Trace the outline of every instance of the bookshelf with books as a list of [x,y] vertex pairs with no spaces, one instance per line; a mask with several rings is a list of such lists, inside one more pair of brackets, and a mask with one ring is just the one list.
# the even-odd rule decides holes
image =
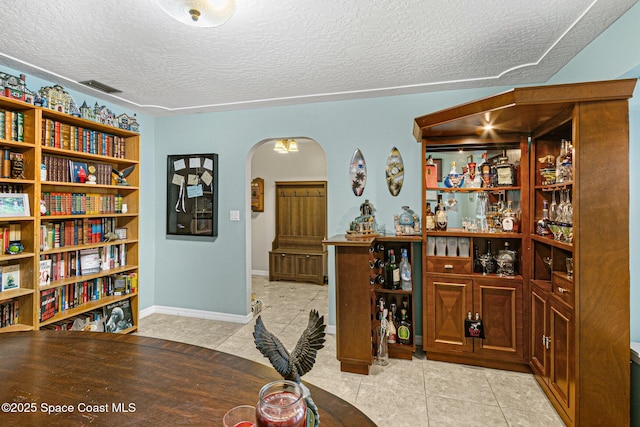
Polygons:
[[[137,330],[138,308],[139,149],[140,137],[138,133],[91,121],[0,96],[0,229],[0,273],[6,271],[4,290],[0,290],[0,332],[40,329],[64,329],[74,324],[95,327],[96,322],[108,314],[108,307],[118,304],[129,307],[131,314],[131,325],[117,332],[131,332]],[[114,179],[114,171],[121,171],[126,168],[134,168],[124,182]]]
[[5,98],[0,98],[0,150],[2,162],[0,168],[0,273],[5,272],[0,289],[0,333],[7,332],[32,330],[36,327],[34,307],[36,295],[35,275],[36,267],[35,229],[34,204],[37,188],[36,180],[38,111],[31,105]]

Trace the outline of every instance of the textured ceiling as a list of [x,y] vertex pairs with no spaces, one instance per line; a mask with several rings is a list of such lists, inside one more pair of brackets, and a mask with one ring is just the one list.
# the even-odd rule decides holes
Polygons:
[[[353,0],[237,0],[236,14],[225,24],[216,28],[197,28],[182,24],[165,14],[153,0],[3,0],[0,33],[0,64],[152,115],[159,116],[412,93],[463,88],[545,82],[634,4],[638,0]],[[92,79],[123,91],[114,98],[75,83]]]

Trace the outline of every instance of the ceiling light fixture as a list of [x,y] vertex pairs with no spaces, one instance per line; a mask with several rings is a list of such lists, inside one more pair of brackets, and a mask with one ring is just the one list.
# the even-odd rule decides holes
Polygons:
[[158,5],[170,16],[182,23],[193,26],[200,27],[214,27],[222,25],[234,14],[236,6],[235,0],[157,0]]
[[299,152],[298,148],[297,143],[294,138],[290,140],[284,139],[282,140],[276,140],[274,150],[279,153],[284,154],[291,152]]

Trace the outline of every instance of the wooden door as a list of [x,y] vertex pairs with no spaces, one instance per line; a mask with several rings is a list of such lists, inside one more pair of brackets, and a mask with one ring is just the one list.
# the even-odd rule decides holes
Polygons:
[[484,325],[485,339],[477,339],[474,348],[475,353],[496,358],[524,361],[523,310],[523,293],[521,281],[513,279],[475,279],[474,284],[474,314],[479,313]]
[[575,369],[574,340],[574,327],[573,310],[552,295],[549,299],[549,329],[550,339],[549,382],[550,390],[560,403],[570,419],[575,420]]
[[461,352],[473,352],[473,339],[465,337],[464,321],[467,317],[467,313],[472,310],[472,281],[468,280],[442,276],[443,277],[428,277],[426,297],[427,317],[426,331],[427,339],[427,350],[441,350]]
[[534,373],[540,376],[547,382],[548,380],[548,364],[549,354],[547,350],[546,341],[548,334],[548,305],[549,291],[537,286],[534,281],[532,285],[531,296],[531,331],[530,340],[531,356],[530,365]]

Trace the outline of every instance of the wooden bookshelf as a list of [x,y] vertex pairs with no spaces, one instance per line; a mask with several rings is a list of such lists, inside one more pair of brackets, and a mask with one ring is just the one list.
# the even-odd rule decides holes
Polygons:
[[[140,174],[139,169],[140,137],[138,133],[98,123],[0,96],[0,120],[0,125],[0,152],[21,153],[24,165],[22,177],[8,176],[0,172],[0,189],[19,190],[28,197],[29,215],[0,216],[0,230],[16,223],[20,225],[20,241],[25,249],[17,255],[0,254],[0,265],[20,264],[20,288],[0,292],[0,306],[8,304],[17,306],[17,315],[3,321],[0,333],[50,328],[57,322],[72,322],[74,318],[84,318],[114,302],[128,300],[131,306],[133,326],[125,329],[123,333],[136,332],[138,323],[138,268],[139,196]],[[54,264],[60,271],[65,270],[65,276],[40,287],[39,261],[46,258],[69,261],[78,258],[79,250],[95,249],[114,265],[86,275],[68,264]],[[41,200],[50,192],[65,194],[92,194],[100,201],[109,200],[94,213],[87,212],[59,215],[49,206],[41,213]],[[92,281],[102,281],[102,292],[87,300],[76,299],[71,308],[64,310],[60,300],[62,291],[77,284]],[[87,175],[93,175],[100,179],[94,184],[75,182],[68,171],[53,170],[54,167],[68,167],[71,161],[87,166]],[[111,288],[118,275],[135,275],[135,289],[129,294],[113,296]],[[52,317],[40,321],[42,291],[56,292],[55,305],[58,309]],[[130,186],[115,185],[110,168],[120,170],[135,165],[133,172],[126,179]],[[67,240],[62,246],[55,234],[65,222],[77,226],[73,233],[66,234]],[[106,242],[103,235],[115,228],[126,228],[126,238]],[[55,243],[49,247],[43,244],[42,231],[51,225]],[[60,160],[60,165],[45,164],[49,167],[45,176],[41,176],[41,165],[53,157]],[[92,222],[94,239],[86,241],[86,225]],[[116,254],[126,253],[126,257],[114,259]],[[96,167],[97,172],[91,174],[89,166]],[[125,213],[122,208],[123,203],[127,208]]]

